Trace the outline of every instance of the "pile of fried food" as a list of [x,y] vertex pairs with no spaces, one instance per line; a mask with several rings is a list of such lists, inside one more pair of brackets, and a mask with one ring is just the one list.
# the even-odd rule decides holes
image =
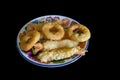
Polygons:
[[[26,30],[19,34],[20,43],[20,47],[22,51],[26,52],[32,50],[32,52],[39,61],[43,63],[48,63],[54,60],[59,60],[69,58],[75,55],[85,55],[85,51],[86,52],[88,51],[84,49],[86,43],[91,36],[89,29],[85,26],[81,24],[76,23],[74,24],[70,24],[69,26],[70,20],[66,18],[65,19],[53,21],[45,22],[41,22],[37,24],[32,22],[27,25]],[[83,44],[84,42],[84,46],[82,46]]]

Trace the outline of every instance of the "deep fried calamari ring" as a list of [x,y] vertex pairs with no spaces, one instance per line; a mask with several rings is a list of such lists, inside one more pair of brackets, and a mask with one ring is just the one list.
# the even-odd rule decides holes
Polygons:
[[64,31],[63,27],[59,24],[57,24],[53,22],[47,22],[49,23],[45,23],[42,28],[42,31],[47,38],[51,40],[59,40],[63,38],[65,32]]
[[31,49],[34,45],[40,38],[40,33],[38,31],[34,30],[32,31],[30,31],[26,33],[26,34],[22,39],[20,43],[20,47],[23,51],[27,51]]
[[75,25],[71,25],[68,29],[68,34],[71,39],[76,41],[81,42],[87,41],[90,37],[91,35],[89,30],[86,26],[79,24],[73,24]]

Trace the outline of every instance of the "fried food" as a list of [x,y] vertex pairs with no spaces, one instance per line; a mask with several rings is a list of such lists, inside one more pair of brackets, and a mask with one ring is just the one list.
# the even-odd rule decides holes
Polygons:
[[86,26],[79,24],[73,24],[75,25],[71,25],[68,29],[68,34],[71,39],[75,41],[82,42],[87,41],[90,37],[91,35],[89,30]]
[[31,49],[38,40],[39,42],[40,37],[40,33],[38,31],[35,30],[27,32],[25,36],[24,35],[20,43],[20,47],[23,51],[27,51]]
[[23,31],[23,32],[19,34],[19,36],[20,42],[26,34],[26,31]]
[[31,24],[28,24],[27,29],[27,31],[37,30],[38,24],[33,23],[29,23]]
[[81,55],[85,53],[87,51],[79,48],[81,47],[74,47],[72,48],[61,48],[48,51],[46,51],[39,53],[39,55],[37,57],[40,61],[41,62],[47,63],[52,61],[55,60],[59,60],[63,59],[68,58],[74,55]]
[[47,41],[43,43],[44,49],[45,50],[49,50],[59,48],[69,48],[74,47],[78,45],[78,42],[77,42],[67,39],[63,40],[57,41]]
[[44,23],[39,23],[37,24],[33,23],[29,23],[27,27],[27,31],[29,31],[36,30],[40,32],[42,31],[42,25],[43,27]]
[[71,59],[72,57],[73,56],[80,55],[82,56],[86,54],[84,53],[88,51],[86,50],[85,50],[88,39],[90,39],[91,35],[90,31],[89,30],[86,26],[82,25],[75,21],[69,18],[59,17],[53,17],[49,16],[51,17],[45,17],[35,21],[36,22],[32,21],[25,26],[24,31],[18,34],[20,43],[19,45],[21,50],[26,53],[29,52],[33,53],[32,54],[32,56],[30,56],[30,58],[36,61],[41,62],[46,64],[52,62],[54,63],[54,61],[63,59],[67,61],[67,59]]
[[64,31],[63,27],[59,24],[54,23],[50,22],[46,23],[45,23],[42,28],[42,31],[47,38],[51,40],[59,40],[63,38],[65,32]]

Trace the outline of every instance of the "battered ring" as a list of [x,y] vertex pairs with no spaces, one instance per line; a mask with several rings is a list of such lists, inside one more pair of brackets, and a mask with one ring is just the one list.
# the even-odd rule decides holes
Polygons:
[[75,25],[71,25],[68,29],[68,34],[71,39],[75,41],[82,42],[87,41],[90,37],[91,35],[89,29],[85,26],[81,24],[73,24]]
[[39,42],[40,37],[40,33],[38,31],[35,30],[27,32],[25,36],[24,35],[20,43],[20,47],[23,51],[27,51],[31,49],[38,40]]
[[[63,38],[65,31],[64,33],[64,28],[59,24],[58,24],[51,22],[47,22],[49,23],[45,23],[42,28],[42,31],[47,38],[51,40],[59,40]],[[52,29],[53,29],[53,30],[52,31]]]

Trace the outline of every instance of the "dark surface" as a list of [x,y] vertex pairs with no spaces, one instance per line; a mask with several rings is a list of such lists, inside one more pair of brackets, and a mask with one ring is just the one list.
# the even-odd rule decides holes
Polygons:
[[[101,76],[97,74],[100,72],[99,67],[100,64],[98,60],[99,52],[97,52],[98,48],[97,41],[98,40],[97,35],[97,18],[98,18],[96,9],[92,8],[94,7],[80,8],[79,9],[78,4],[73,7],[73,6],[66,5],[66,3],[57,3],[59,4],[54,3],[50,5],[47,5],[47,7],[39,7],[38,5],[36,6],[30,6],[33,4],[31,4],[28,6],[27,4],[26,7],[22,8],[18,5],[14,5],[17,6],[17,9],[13,7],[12,6],[9,18],[10,17],[12,21],[10,21],[10,24],[12,28],[7,29],[12,32],[9,33],[12,33],[10,38],[11,42],[10,45],[13,45],[12,52],[7,56],[9,60],[5,62],[10,62],[9,67],[7,66],[6,65],[7,69],[6,69],[9,75],[12,71],[12,75],[16,75],[16,77],[21,79],[26,78],[28,78],[32,80],[39,80],[48,78],[52,79],[56,77],[57,80],[57,78],[62,79],[66,78],[69,79],[78,79],[80,80],[80,78],[85,76],[90,78],[94,78],[94,76]],[[45,15],[51,15],[49,14],[61,15],[69,17],[74,19],[85,25],[90,29],[91,33],[90,43],[89,44],[88,51],[85,56],[81,58],[75,62],[69,65],[63,67],[50,69],[51,68],[45,68],[36,66],[28,62],[21,57],[17,50],[16,45],[16,38],[19,31],[22,27],[25,24],[29,21],[37,17]],[[11,78],[16,78],[13,76],[11,76]],[[72,8],[70,9],[68,11],[68,8]],[[24,6],[26,5],[24,4],[23,4]]]

